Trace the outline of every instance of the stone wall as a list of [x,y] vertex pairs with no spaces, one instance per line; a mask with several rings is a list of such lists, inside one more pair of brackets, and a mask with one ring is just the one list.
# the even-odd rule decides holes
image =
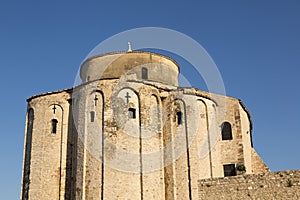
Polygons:
[[289,171],[271,172],[263,174],[247,175],[243,175],[234,177],[230,177],[209,179],[198,180],[199,199],[300,199],[300,170],[291,170]]
[[262,160],[255,150],[255,149],[252,148],[251,151],[252,170],[252,172],[250,173],[256,174],[265,173],[270,171],[268,167]]

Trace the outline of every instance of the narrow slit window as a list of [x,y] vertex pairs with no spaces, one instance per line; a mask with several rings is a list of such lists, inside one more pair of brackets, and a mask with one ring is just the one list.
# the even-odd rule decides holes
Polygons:
[[236,176],[236,173],[235,164],[226,164],[228,165],[223,165],[224,175],[224,177],[231,176]]
[[176,113],[177,119],[177,125],[181,125],[182,123],[182,111],[181,113],[180,111]]
[[128,115],[129,119],[135,119],[136,117],[136,109],[132,108],[129,108],[128,111]]
[[95,118],[95,113],[96,112],[92,111],[90,113],[90,121],[93,122],[94,122]]
[[51,123],[52,125],[52,133],[55,134],[57,133],[57,127],[58,121],[56,119],[52,119]]
[[223,140],[232,140],[233,136],[232,138],[232,131],[231,124],[228,122],[224,122],[221,126],[222,141]]
[[144,80],[148,80],[148,69],[143,67],[142,70],[142,79]]

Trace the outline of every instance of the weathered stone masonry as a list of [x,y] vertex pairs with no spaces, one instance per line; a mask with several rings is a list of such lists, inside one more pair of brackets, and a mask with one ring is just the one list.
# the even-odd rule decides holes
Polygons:
[[243,175],[236,177],[215,178],[211,179],[204,179],[198,181],[199,191],[199,199],[208,200],[222,199],[226,200],[235,199],[245,200],[258,199],[264,200],[275,199],[289,199],[293,200],[300,199],[300,171],[296,171],[290,170],[292,171],[270,172],[263,174],[247,175]]
[[[270,171],[253,149],[251,134],[252,125],[249,113],[239,99],[209,93],[193,88],[184,88],[178,87],[178,81],[179,67],[175,61],[162,55],[148,52],[119,52],[96,56],[85,61],[82,66],[80,72],[82,84],[70,89],[33,96],[28,99],[28,108],[24,146],[23,177],[21,193],[21,199],[167,199],[199,199],[199,180],[239,174],[254,174]],[[246,167],[246,172],[240,172],[235,169],[239,165]],[[225,131],[224,124],[228,124]]]

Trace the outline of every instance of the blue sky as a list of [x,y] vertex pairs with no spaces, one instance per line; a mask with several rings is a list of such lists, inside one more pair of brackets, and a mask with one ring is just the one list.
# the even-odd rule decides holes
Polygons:
[[[1,73],[0,86],[2,91],[1,96],[1,142],[0,189],[1,199],[18,199],[20,190],[26,106],[26,98],[36,94],[72,87],[80,63],[97,44],[111,36],[128,29],[151,26],[169,28],[183,33],[193,38],[205,48],[217,65],[222,75],[225,85],[227,95],[239,98],[245,103],[251,114],[254,126],[253,132],[254,146],[263,159],[273,171],[292,169],[300,169],[300,132],[298,127],[300,123],[300,95],[299,91],[300,53],[300,1],[261,1],[257,0],[249,1],[145,1],[108,1],[104,3],[97,1],[9,1],[1,0],[0,5],[0,59]],[[193,86],[203,89],[201,84]],[[125,51],[128,44],[124,44]]]

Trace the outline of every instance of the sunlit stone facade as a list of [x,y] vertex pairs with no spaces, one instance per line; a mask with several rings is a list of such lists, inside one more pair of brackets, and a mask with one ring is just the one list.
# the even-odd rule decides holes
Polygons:
[[179,66],[173,59],[156,53],[134,51],[113,53],[92,57],[82,64],[80,74],[82,81],[80,85],[69,89],[37,95],[29,98],[26,124],[21,199],[160,199],[198,199],[198,180],[216,177],[233,176],[241,174],[255,174],[269,170],[253,149],[251,134],[252,125],[249,113],[243,104],[239,99],[213,94],[193,88],[178,87]]

